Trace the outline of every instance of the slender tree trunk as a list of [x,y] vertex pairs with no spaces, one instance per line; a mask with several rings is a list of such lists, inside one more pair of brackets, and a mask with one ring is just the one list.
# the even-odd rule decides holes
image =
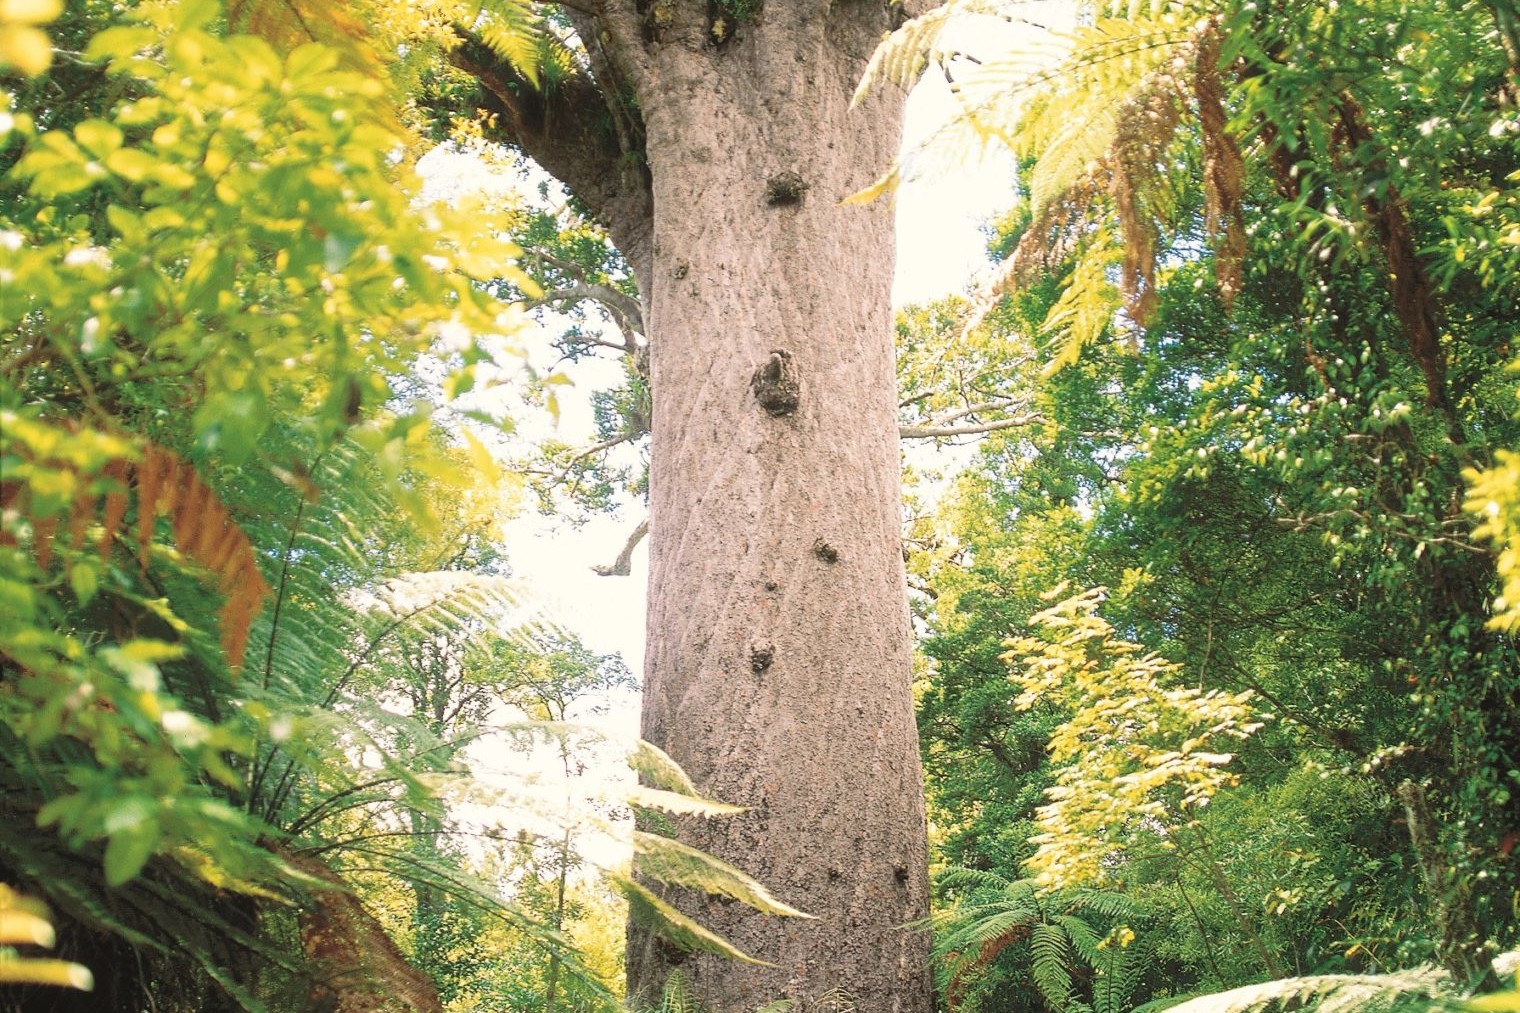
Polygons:
[[698,1000],[715,1013],[744,1013],[779,997],[810,1001],[842,988],[866,1011],[925,1011],[929,1003],[925,939],[899,927],[927,914],[927,879],[922,787],[910,686],[910,637],[900,543],[901,514],[889,295],[893,264],[891,208],[839,205],[889,163],[897,147],[900,96],[880,95],[852,113],[848,97],[884,24],[866,4],[773,3],[722,52],[655,51],[651,88],[642,96],[655,208],[653,268],[647,291],[652,354],[651,569],[643,733],[679,761],[708,795],[749,808],[743,816],[684,827],[681,837],[738,865],[818,921],[777,920],[722,901],[687,895],[679,906],[772,967],[738,966],[711,956],[682,956],[634,932],[629,959],[630,994],[655,999],[670,967],[678,965]]

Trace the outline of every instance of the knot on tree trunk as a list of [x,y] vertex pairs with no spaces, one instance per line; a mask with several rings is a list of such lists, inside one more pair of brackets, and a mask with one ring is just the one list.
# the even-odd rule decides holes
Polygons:
[[809,185],[798,172],[787,170],[767,180],[765,195],[766,203],[774,208],[800,204]]
[[767,362],[756,368],[751,380],[751,388],[757,400],[770,416],[779,417],[793,414],[799,405],[801,387],[799,374],[790,352],[783,350],[774,350]]

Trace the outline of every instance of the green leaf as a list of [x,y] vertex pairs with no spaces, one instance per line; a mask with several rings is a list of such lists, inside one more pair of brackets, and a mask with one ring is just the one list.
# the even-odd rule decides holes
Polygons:
[[159,39],[158,33],[149,27],[138,25],[127,25],[107,28],[95,34],[85,48],[83,56],[87,61],[116,60],[128,58],[154,45]]
[[103,161],[107,169],[130,182],[142,182],[159,164],[159,160],[139,149],[133,148],[118,148],[107,155]]
[[136,876],[156,849],[160,838],[160,829],[155,819],[145,819],[110,836],[105,852],[103,865],[107,885],[119,887]]
[[87,119],[78,124],[74,130],[75,139],[84,150],[97,157],[103,159],[121,147],[123,140],[122,131],[112,123],[99,119]]
[[69,574],[70,586],[81,605],[86,605],[96,595],[99,585],[98,572],[94,563],[87,560],[78,560],[71,566]]

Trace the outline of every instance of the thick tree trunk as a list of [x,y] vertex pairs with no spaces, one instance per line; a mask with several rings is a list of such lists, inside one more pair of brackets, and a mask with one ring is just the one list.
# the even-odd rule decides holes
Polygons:
[[818,921],[779,920],[706,897],[680,897],[680,907],[772,967],[741,966],[709,956],[680,955],[634,931],[629,960],[630,993],[653,999],[676,963],[699,1002],[714,1013],[745,1013],[782,996],[807,1002],[841,988],[865,1011],[924,1011],[929,1005],[926,939],[899,927],[927,914],[927,878],[922,787],[910,686],[910,636],[900,544],[899,467],[889,294],[893,262],[891,208],[839,205],[889,163],[897,148],[900,95],[882,94],[851,112],[848,99],[886,18],[871,4],[773,3],[720,46],[688,35],[654,47],[642,101],[654,195],[654,255],[646,293],[652,354],[651,574],[643,733],[671,754],[710,797],[749,807],[744,816],[683,827],[683,838],[743,868]]
[[711,797],[749,807],[741,817],[683,827],[682,838],[741,867],[818,921],[776,920],[706,896],[672,896],[679,907],[774,967],[755,967],[671,950],[635,927],[630,932],[629,982],[636,1001],[656,1001],[673,966],[709,1013],[744,1013],[785,996],[803,1013],[831,990],[844,990],[866,1013],[927,1013],[931,1003],[925,934],[899,928],[927,912],[925,824],[910,680],[910,637],[900,545],[899,467],[889,294],[893,257],[891,208],[839,204],[888,166],[898,147],[901,96],[884,88],[854,112],[847,105],[871,52],[896,16],[918,13],[936,0],[580,0],[567,7],[589,61],[552,89],[537,94],[469,36],[453,60],[480,80],[498,130],[565,182],[602,220],[634,269],[645,302],[653,394],[649,644],[646,665],[644,735],[676,758]]

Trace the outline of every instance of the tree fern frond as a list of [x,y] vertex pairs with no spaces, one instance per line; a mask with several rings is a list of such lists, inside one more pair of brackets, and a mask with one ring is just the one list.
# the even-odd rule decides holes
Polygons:
[[50,839],[37,837],[34,830],[29,834],[16,834],[8,821],[0,820],[0,853],[7,868],[36,884],[51,906],[79,922],[96,930],[118,936],[135,946],[163,951],[164,945],[129,922],[130,918],[112,910],[103,899],[103,891],[97,882],[93,890],[89,884],[95,877],[94,869],[85,867],[44,847]]
[[628,804],[637,808],[656,809],[677,816],[716,816],[735,815],[745,810],[741,807],[713,801],[689,794],[651,789],[641,785],[634,785],[624,790],[623,797]]
[[997,0],[952,0],[945,4],[906,22],[886,37],[874,52],[852,98],[852,105],[857,104],[881,81],[905,88],[910,87],[931,63],[944,30],[959,19],[983,16],[1000,17],[998,12],[1004,5]]
[[1012,887],[1016,881],[1012,881],[994,871],[977,869],[960,866],[952,866],[941,871],[933,878],[936,888],[942,890],[960,890],[972,888],[1006,890]]
[[642,779],[652,785],[683,794],[695,796],[699,794],[694,783],[679,765],[659,748],[640,739],[627,755],[629,767]]
[[1072,958],[1070,939],[1064,928],[1056,924],[1044,923],[1032,927],[1030,938],[1031,958],[1031,975],[1042,996],[1052,1010],[1061,1010],[1070,999],[1073,983],[1070,969]]
[[710,952],[746,963],[769,966],[765,962],[752,957],[682,913],[645,886],[628,876],[614,874],[610,877],[612,884],[628,901],[630,919],[656,928],[663,938],[682,949]]
[[1073,268],[1060,297],[1048,312],[1042,329],[1052,342],[1052,354],[1044,370],[1048,375],[1076,362],[1084,348],[1096,343],[1110,330],[1120,306],[1120,292],[1109,278],[1108,271],[1122,258],[1122,251],[1113,243],[1108,229],[1101,226],[1093,237],[1087,254],[1079,259]]
[[1173,74],[1162,72],[1176,62],[1178,47],[1191,42],[1194,30],[1172,18],[1104,19],[1072,34],[1071,54],[1036,100],[1029,104],[1012,133],[1018,153],[1038,158],[1031,184],[1031,199],[1036,214],[1075,182],[1111,148],[1123,125],[1141,133],[1150,127],[1131,106],[1137,93],[1178,88]]
[[1427,967],[1413,970],[1380,975],[1324,975],[1281,979],[1194,998],[1169,1007],[1170,1013],[1267,1013],[1273,1009],[1292,1010],[1308,1007],[1323,1013],[1364,1013],[1389,1009],[1404,1002],[1452,999],[1449,975],[1439,969]]
[[1016,909],[997,912],[962,926],[936,941],[935,949],[946,954],[979,949],[996,940],[1002,940],[1020,936],[1039,923],[1038,915],[1033,911]]
[[733,899],[761,912],[779,916],[811,919],[816,918],[777,899],[763,886],[742,871],[710,855],[672,839],[635,830],[632,837],[635,870],[644,876],[662,882]]
[[1102,959],[1102,952],[1099,948],[1102,939],[1092,925],[1076,915],[1061,914],[1051,920],[1063,929],[1071,941],[1078,955],[1090,966],[1098,966]]
[[480,22],[476,27],[480,40],[536,87],[541,85],[540,69],[546,41],[551,38],[532,0],[491,0],[483,9]]
[[1107,1013],[1125,1013],[1153,960],[1153,949],[1149,938],[1141,937],[1126,945],[1110,943],[1105,950],[1117,950],[1120,958],[1109,969],[1113,984],[1107,990],[1113,1001]]
[[791,1013],[796,1005],[796,1001],[791,999],[783,998],[766,1003],[755,1010],[754,1013]]
[[703,1013],[693,994],[685,974],[676,968],[668,976],[663,984],[659,1009],[659,1013]]
[[1074,891],[1068,902],[1068,906],[1071,911],[1090,912],[1106,919],[1120,921],[1138,917],[1138,908],[1132,899],[1121,894],[1109,891],[1086,889]]

